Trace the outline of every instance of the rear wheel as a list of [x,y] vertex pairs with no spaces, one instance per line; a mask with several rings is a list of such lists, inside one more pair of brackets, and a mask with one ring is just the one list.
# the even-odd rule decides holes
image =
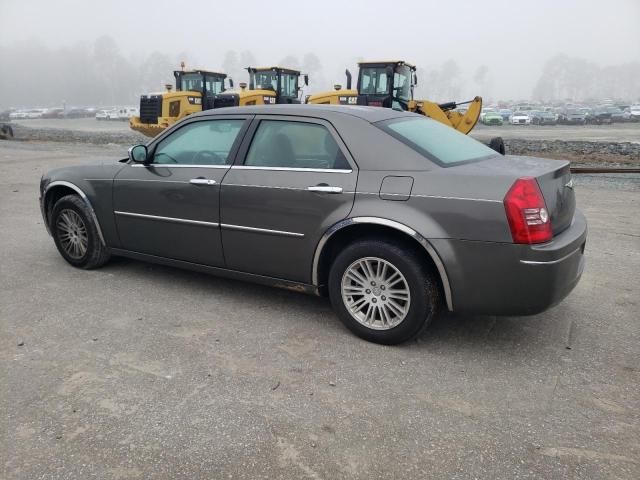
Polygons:
[[76,195],[66,195],[56,202],[51,215],[51,231],[57,248],[65,260],[72,265],[84,269],[98,268],[108,261],[110,255],[108,250],[102,243],[99,236],[97,226],[93,220],[91,212],[85,202]]
[[345,248],[337,257],[331,267],[329,274],[329,295],[334,309],[345,326],[357,335],[369,341],[384,344],[396,344],[406,341],[418,334],[437,314],[441,301],[440,289],[436,278],[416,252],[402,245],[374,239],[357,241]]

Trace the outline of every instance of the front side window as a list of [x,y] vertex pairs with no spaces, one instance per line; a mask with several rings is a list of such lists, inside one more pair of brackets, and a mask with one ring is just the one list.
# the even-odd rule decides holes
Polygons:
[[193,165],[224,165],[230,162],[229,154],[236,139],[245,121],[238,119],[220,119],[195,122],[189,124],[175,131],[159,143],[154,152],[153,164],[170,165],[174,164]]
[[381,67],[361,67],[361,78],[360,93],[370,95],[388,95],[388,81],[385,68]]
[[349,169],[350,167],[344,155],[328,129],[322,125],[310,123],[287,121],[262,120],[257,129],[246,157],[245,165],[266,167],[289,168]]
[[441,166],[450,166],[461,163],[484,159],[498,154],[495,151],[470,137],[459,132],[453,128],[427,118],[397,118],[380,122],[374,124],[403,143]]

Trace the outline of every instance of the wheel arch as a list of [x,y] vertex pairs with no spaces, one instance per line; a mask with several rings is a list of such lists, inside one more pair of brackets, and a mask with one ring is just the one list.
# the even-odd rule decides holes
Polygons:
[[357,233],[367,235],[382,233],[392,234],[395,238],[399,238],[407,241],[418,248],[432,264],[438,274],[440,280],[448,310],[453,311],[452,297],[449,279],[443,263],[440,257],[428,240],[415,230],[402,223],[383,218],[373,217],[356,217],[343,220],[335,224],[326,231],[317,244],[313,259],[312,272],[312,284],[319,289],[326,281],[330,264],[333,257],[332,252],[338,246],[353,240]]
[[96,227],[101,243],[106,247],[106,243],[97,217],[94,209],[89,199],[83,190],[79,187],[71,182],[58,180],[52,182],[47,185],[42,196],[42,211],[46,227],[50,234],[52,233],[50,229],[50,215],[56,202],[61,198],[67,195],[74,194],[79,196],[89,209],[92,219],[95,223]]

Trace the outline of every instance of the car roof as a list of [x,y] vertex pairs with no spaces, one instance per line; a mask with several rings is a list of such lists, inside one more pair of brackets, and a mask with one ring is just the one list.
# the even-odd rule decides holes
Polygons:
[[361,106],[337,105],[301,104],[289,104],[287,105],[258,105],[252,106],[230,107],[208,110],[190,115],[190,117],[205,117],[230,114],[234,115],[241,114],[258,115],[262,114],[273,115],[288,115],[293,116],[323,118],[330,120],[333,116],[347,115],[360,118],[371,123],[404,116],[412,116],[417,115],[409,112],[400,111],[389,108]]

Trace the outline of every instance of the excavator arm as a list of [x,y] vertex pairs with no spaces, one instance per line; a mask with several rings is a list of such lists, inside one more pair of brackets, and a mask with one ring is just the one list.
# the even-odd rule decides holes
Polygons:
[[[476,96],[472,101],[459,103],[451,102],[443,104],[439,104],[426,100],[418,100],[410,102],[409,106],[409,110],[422,114],[451,127],[465,134],[469,133],[475,126],[479,119],[482,107],[482,97]],[[463,113],[453,110],[464,103],[468,105],[467,111]]]

